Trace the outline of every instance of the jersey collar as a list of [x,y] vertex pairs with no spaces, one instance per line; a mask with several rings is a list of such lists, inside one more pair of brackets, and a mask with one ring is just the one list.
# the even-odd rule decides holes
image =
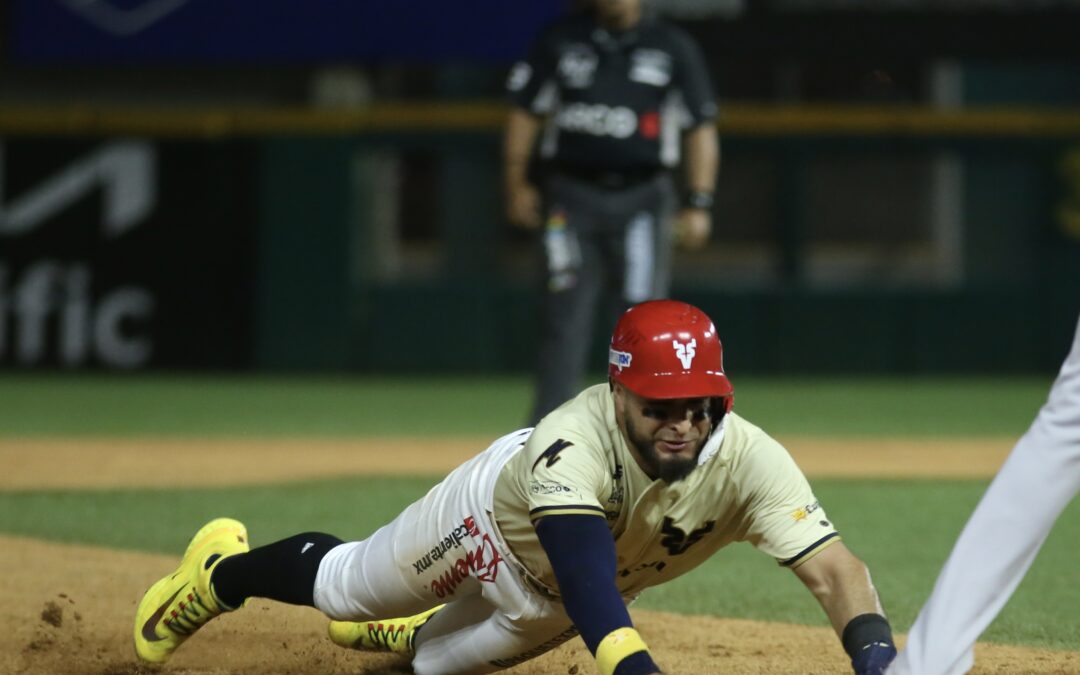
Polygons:
[[699,454],[697,464],[701,466],[717,453],[722,443],[725,432],[725,425],[728,416],[726,414],[718,426],[711,434],[702,450]]

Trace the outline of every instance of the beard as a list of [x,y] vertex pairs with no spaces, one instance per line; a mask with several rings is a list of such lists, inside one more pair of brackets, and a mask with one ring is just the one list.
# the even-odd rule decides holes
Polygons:
[[698,440],[698,448],[691,457],[664,455],[657,449],[653,439],[639,432],[627,414],[626,419],[627,436],[630,442],[637,451],[644,465],[643,468],[648,475],[653,476],[669,484],[685,479],[694,469],[697,465],[697,460],[704,445],[704,440]]

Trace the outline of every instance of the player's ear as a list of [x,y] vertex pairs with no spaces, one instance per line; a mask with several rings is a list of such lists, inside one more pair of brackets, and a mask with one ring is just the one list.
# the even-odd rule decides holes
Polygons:
[[613,398],[617,409],[621,409],[625,403],[626,399],[628,395],[628,391],[625,386],[618,382],[610,381]]

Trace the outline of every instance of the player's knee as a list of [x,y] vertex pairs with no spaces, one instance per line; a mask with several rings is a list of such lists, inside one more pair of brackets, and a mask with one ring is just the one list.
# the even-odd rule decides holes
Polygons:
[[443,640],[436,639],[425,644],[418,644],[411,665],[415,675],[463,675],[467,673],[477,673],[490,672],[501,669],[487,664],[478,654],[474,653],[470,646],[456,641],[449,644]]
[[433,658],[429,655],[423,655],[419,653],[412,661],[412,670],[415,675],[459,675],[466,672],[477,672],[454,667],[446,662],[445,654],[440,658]]

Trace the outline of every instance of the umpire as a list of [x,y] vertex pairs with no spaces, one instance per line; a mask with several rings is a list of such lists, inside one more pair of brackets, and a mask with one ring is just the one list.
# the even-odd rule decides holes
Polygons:
[[[587,9],[556,22],[541,35],[526,61],[515,64],[507,80],[512,104],[505,131],[503,154],[507,214],[512,225],[531,230],[543,229],[546,276],[533,424],[577,392],[586,364],[595,319],[601,316],[606,332],[628,305],[667,295],[670,283],[672,241],[691,249],[701,246],[710,235],[713,194],[719,160],[715,99],[700,50],[682,30],[655,17],[639,0],[592,0]],[[680,193],[672,173],[684,155]]]

